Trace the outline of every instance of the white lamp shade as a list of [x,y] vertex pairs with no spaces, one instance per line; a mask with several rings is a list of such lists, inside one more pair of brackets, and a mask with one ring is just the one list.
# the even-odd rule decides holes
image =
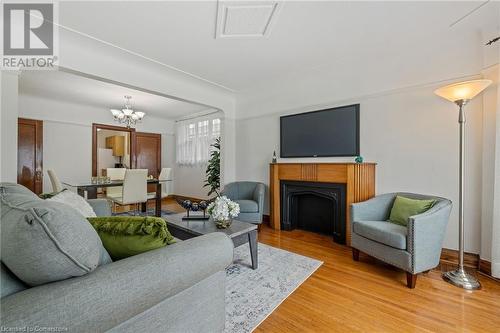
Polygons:
[[114,115],[112,116],[118,117],[118,116],[121,112],[120,110],[114,109],[110,109],[110,112]]
[[140,111],[136,111],[135,114],[139,117],[137,118],[142,119],[145,115],[145,113]]
[[489,86],[492,82],[491,80],[479,79],[451,84],[440,88],[434,91],[435,94],[439,96],[452,102],[455,102],[461,100],[471,100]]
[[133,111],[132,109],[128,109],[124,108],[125,109],[122,109],[123,114],[128,115],[126,116],[130,116],[131,115]]
[[122,113],[120,113],[118,116],[119,119],[122,119],[126,116]]
[[135,113],[134,112],[131,116],[132,119],[134,120],[138,120],[139,118],[139,116]]

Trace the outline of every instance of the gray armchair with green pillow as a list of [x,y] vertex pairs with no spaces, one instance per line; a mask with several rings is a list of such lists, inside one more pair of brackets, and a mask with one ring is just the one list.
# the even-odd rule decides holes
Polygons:
[[[233,243],[224,233],[213,233],[152,250],[120,260],[111,262],[97,233],[89,222],[73,208],[60,203],[44,201],[22,186],[9,183],[0,183],[1,239],[0,287],[1,291],[1,327],[6,330],[25,327],[29,329],[46,328],[74,332],[223,332],[225,321],[225,268],[233,261]],[[105,200],[90,201],[96,212],[105,213],[108,206]]]
[[[358,261],[360,251],[401,269],[407,273],[407,285],[410,289],[415,287],[417,274],[435,268],[439,263],[442,246],[450,213],[452,208],[452,202],[446,198],[409,193],[389,193],[380,195],[366,201],[357,203],[351,205],[351,245],[353,252],[353,260]],[[391,211],[397,196],[418,200],[434,200],[432,206],[421,213],[409,216],[405,223],[390,221]],[[429,202],[423,202],[423,207],[427,208]]]

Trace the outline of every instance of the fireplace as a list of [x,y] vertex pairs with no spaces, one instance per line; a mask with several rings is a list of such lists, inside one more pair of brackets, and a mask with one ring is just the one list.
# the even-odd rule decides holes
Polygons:
[[345,244],[346,236],[346,216],[345,212],[346,204],[346,184],[300,181],[280,181],[281,192],[281,229],[285,230],[302,229],[332,236],[334,241],[338,243]]

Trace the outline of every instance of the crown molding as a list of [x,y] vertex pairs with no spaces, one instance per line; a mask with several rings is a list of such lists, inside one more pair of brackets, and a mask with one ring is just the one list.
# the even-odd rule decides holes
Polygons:
[[136,52],[127,49],[114,44],[77,30],[54,22],[54,24],[63,29],[69,32],[71,32],[90,39],[106,45],[115,48],[132,55],[148,61],[162,66],[169,69],[185,75],[190,77],[204,82],[222,89],[228,92],[234,93],[237,91],[233,89],[218,83],[197,75],[164,63]]

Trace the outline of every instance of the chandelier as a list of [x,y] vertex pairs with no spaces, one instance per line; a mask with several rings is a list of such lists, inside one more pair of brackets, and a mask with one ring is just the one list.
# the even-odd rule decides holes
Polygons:
[[120,110],[114,109],[110,109],[111,114],[112,113],[114,120],[122,124],[125,124],[128,129],[133,125],[137,124],[142,120],[146,113],[139,111],[133,111],[131,103],[132,96],[124,96],[125,100],[124,108]]

